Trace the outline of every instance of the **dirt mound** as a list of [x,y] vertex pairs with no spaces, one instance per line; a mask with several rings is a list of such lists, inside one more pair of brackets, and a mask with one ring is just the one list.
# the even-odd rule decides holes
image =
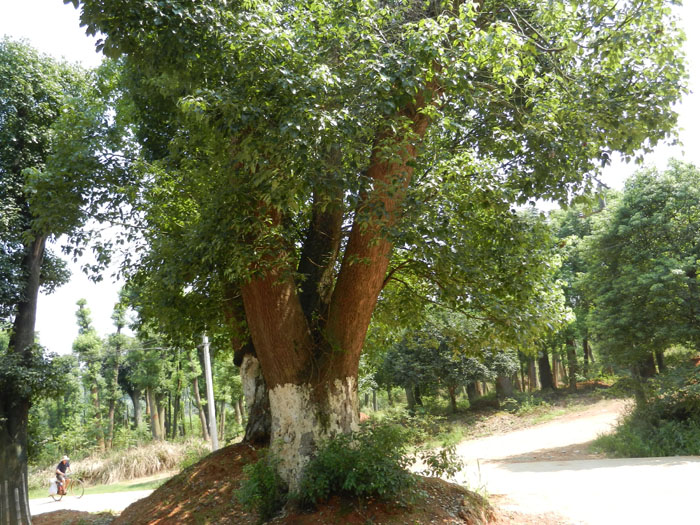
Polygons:
[[[243,466],[257,459],[257,451],[246,444],[236,444],[215,452],[168,481],[149,496],[131,505],[111,525],[159,525],[174,524],[183,525],[196,523],[250,525],[258,523],[257,516],[243,509],[234,497],[234,492],[239,488],[243,475],[242,470]],[[351,525],[368,523],[381,524],[416,523],[434,523],[460,525],[475,525],[488,522],[492,515],[491,509],[482,497],[468,491],[462,487],[432,478],[420,478],[415,504],[408,506],[371,501],[360,502],[336,497],[322,505],[313,513],[304,513],[290,508],[270,522],[279,525],[302,525],[343,523]]]

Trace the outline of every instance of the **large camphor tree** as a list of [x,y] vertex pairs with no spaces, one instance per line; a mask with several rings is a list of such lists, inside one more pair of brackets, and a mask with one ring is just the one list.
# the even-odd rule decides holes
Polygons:
[[[142,195],[161,203],[143,213],[166,227],[150,257],[165,264],[175,254],[191,265],[180,290],[226,282],[232,302],[242,303],[244,320],[269,390],[272,419],[272,444],[280,458],[280,471],[293,487],[320,437],[357,428],[357,368],[374,308],[385,284],[409,273],[433,281],[434,300],[466,307],[476,317],[499,320],[517,336],[519,324],[533,323],[533,312],[519,314],[540,292],[542,257],[523,242],[524,225],[510,205],[539,197],[561,199],[591,187],[593,177],[615,151],[628,158],[670,136],[677,117],[671,108],[683,92],[684,69],[679,50],[682,38],[665,0],[509,0],[452,1],[380,0],[231,1],[225,0],[64,0],[79,7],[88,32],[104,34],[100,46],[108,56],[120,58],[146,162],[140,164],[150,189]],[[210,264],[210,274],[194,270]]]

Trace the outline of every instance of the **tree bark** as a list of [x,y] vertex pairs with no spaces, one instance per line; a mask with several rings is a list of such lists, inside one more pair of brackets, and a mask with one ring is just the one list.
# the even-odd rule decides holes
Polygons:
[[449,386],[448,388],[448,392],[450,403],[450,409],[451,413],[455,414],[457,411],[456,390],[456,386]]
[[658,368],[659,373],[664,373],[667,369],[666,364],[665,366],[664,351],[662,350],[655,350],[654,353],[656,359],[656,363]]
[[394,406],[394,402],[392,394],[392,388],[389,386],[387,386],[387,390],[388,402],[389,406],[392,407]]
[[513,397],[513,384],[511,378],[507,376],[503,375],[498,375],[496,378],[496,388],[497,396],[499,400],[503,400],[509,397]]
[[196,407],[198,411],[199,416],[202,429],[202,437],[204,441],[209,442],[210,440],[206,418],[202,405],[199,389],[198,377],[197,379],[196,375],[193,379],[193,385],[192,387],[194,395]]
[[577,357],[575,347],[575,342],[573,338],[568,338],[566,341],[568,368],[569,390],[574,393],[577,389],[576,378],[578,364],[577,363]]
[[552,382],[556,389],[559,385],[560,379],[559,373],[561,362],[560,358],[557,352],[552,352]]
[[552,390],[556,388],[553,382],[553,378],[548,354],[546,350],[542,350],[538,358],[538,364],[541,386],[541,390]]
[[375,412],[378,410],[377,397],[377,393],[376,389],[373,389],[372,392],[372,407]]
[[469,400],[470,406],[475,402],[478,397],[477,386],[477,382],[471,381],[467,383],[466,387],[468,400]]
[[[0,386],[0,440],[0,517],[0,523],[31,525],[31,519],[28,500],[27,469],[27,436],[28,416],[31,403],[30,397],[25,394],[25,385],[20,385],[15,378],[7,378]],[[41,269],[45,248],[46,236],[39,236],[26,247],[22,262],[22,268],[26,277],[22,298],[18,303],[7,353],[17,358],[21,366],[31,367],[33,347],[35,340],[35,327]]]
[[590,367],[589,358],[591,351],[588,338],[584,337],[582,341],[583,352],[584,360],[584,364],[583,371],[584,377],[589,378]]
[[105,442],[102,418],[98,384],[94,381],[91,385],[90,390],[94,413],[95,428],[97,439],[97,445],[100,451],[105,451]]
[[408,409],[410,413],[415,413],[416,402],[414,394],[414,390],[412,386],[407,386],[409,387],[405,387],[405,391]]
[[537,371],[535,363],[535,359],[531,357],[528,360],[528,380],[529,392],[535,391],[538,387],[537,375]]
[[243,441],[266,446],[270,444],[272,422],[271,418],[269,394],[258,359],[253,354],[246,354],[243,358],[240,371],[244,394],[246,401],[248,419],[244,435]]
[[159,409],[157,408],[156,397],[151,387],[146,387],[146,395],[148,402],[148,406],[150,414],[150,425],[153,439],[159,441],[163,440],[162,426],[161,426]]
[[142,419],[140,401],[141,395],[142,393],[140,389],[134,388],[129,394],[132,401],[134,408],[134,413],[133,418],[134,428],[137,428],[141,425]]
[[237,424],[242,427],[243,419],[240,404],[237,400],[236,402],[233,403],[234,410]]

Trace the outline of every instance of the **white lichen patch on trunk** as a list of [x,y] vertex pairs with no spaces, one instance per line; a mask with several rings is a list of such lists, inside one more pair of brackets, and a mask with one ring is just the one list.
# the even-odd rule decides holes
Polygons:
[[280,462],[280,473],[293,491],[297,487],[303,469],[316,449],[319,440],[339,434],[352,432],[358,429],[359,415],[356,378],[347,376],[344,380],[337,379],[322,392],[314,392],[311,384],[296,385],[292,384],[279,385],[269,391],[272,418],[271,447]]

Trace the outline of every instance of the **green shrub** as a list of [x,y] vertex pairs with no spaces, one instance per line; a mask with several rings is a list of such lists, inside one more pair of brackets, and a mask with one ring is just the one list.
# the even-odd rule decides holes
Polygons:
[[278,473],[277,469],[279,461],[273,454],[264,451],[259,453],[259,458],[257,462],[247,465],[242,469],[246,477],[235,495],[236,499],[247,509],[256,511],[261,522],[268,520],[278,512],[286,502],[287,490],[284,482]]
[[413,459],[407,448],[412,440],[410,431],[398,425],[390,424],[365,425],[356,433],[339,435],[322,443],[316,455],[305,468],[298,492],[295,496],[302,506],[312,506],[334,494],[343,494],[361,497],[375,496],[384,499],[395,497],[412,485],[414,479],[408,469]]
[[597,439],[595,443],[595,448],[615,457],[649,457],[700,454],[700,372],[694,367],[679,367],[650,382],[646,387],[649,391],[647,403],[637,405],[616,428],[614,433]]

